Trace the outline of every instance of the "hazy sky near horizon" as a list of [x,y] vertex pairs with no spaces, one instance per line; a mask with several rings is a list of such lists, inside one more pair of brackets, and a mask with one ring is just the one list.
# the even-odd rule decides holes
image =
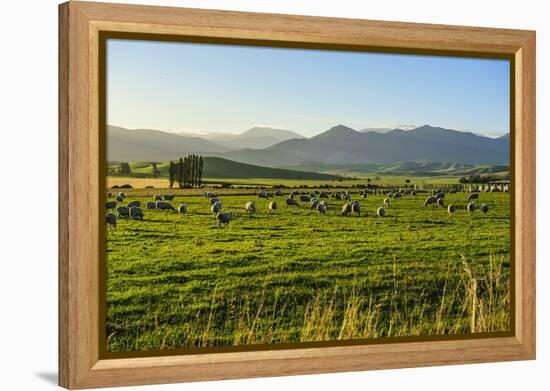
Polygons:
[[143,41],[109,39],[107,45],[107,120],[109,124],[132,128],[143,128],[182,132],[220,132],[241,133],[253,126],[264,125],[290,129],[309,137],[322,132],[335,125],[342,124],[358,130],[369,127],[396,127],[403,124],[420,126],[426,124],[494,136],[509,132],[509,61],[503,60],[349,52]]

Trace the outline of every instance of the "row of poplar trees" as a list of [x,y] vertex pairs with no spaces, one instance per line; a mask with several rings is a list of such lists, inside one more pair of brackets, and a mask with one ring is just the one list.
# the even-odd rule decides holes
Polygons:
[[180,188],[200,187],[202,183],[203,167],[203,160],[202,156],[194,154],[181,158],[176,162],[170,162],[169,169],[169,176],[170,188],[172,188],[176,182]]

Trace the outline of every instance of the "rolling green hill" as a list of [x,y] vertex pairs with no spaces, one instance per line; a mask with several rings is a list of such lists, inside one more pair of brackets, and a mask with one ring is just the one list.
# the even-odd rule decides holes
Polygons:
[[[287,169],[263,167],[254,165],[236,162],[226,159],[214,157],[204,157],[204,169],[203,178],[255,178],[280,179],[328,180],[340,178],[338,175],[331,174],[303,171]],[[133,174],[152,175],[152,166],[151,162],[131,162],[130,167]],[[169,162],[161,162],[156,164],[160,172],[161,177],[168,177],[168,172]],[[116,168],[120,163],[111,161],[108,165],[109,168]]]
[[344,176],[350,176],[367,174],[371,175],[375,174],[396,175],[427,176],[443,176],[445,175],[458,176],[480,174],[487,174],[506,173],[510,170],[508,165],[484,165],[462,164],[443,162],[419,161],[405,161],[401,162],[386,164],[328,164],[316,163],[302,164],[284,167],[295,170],[312,171]]

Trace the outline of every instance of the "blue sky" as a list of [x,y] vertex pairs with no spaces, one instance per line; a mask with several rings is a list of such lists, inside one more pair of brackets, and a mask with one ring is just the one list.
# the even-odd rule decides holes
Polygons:
[[107,46],[107,115],[109,124],[132,128],[144,128],[174,131],[240,133],[256,125],[265,125],[294,130],[306,136],[318,134],[337,124],[343,124],[358,130],[369,127],[396,127],[403,124],[418,126],[428,124],[494,136],[509,132],[509,61],[502,60],[292,49],[125,40],[109,40]]

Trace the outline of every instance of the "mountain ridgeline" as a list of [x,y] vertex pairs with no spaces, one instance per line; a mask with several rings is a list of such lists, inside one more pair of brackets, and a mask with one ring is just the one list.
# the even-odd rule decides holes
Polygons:
[[[262,127],[253,128],[239,135],[227,135],[207,138],[186,134],[178,134],[152,130],[131,130],[112,126],[108,126],[108,161],[166,161],[188,153],[198,153],[204,156],[214,156],[248,164],[271,167],[285,167],[315,164],[325,165],[385,164],[413,161],[450,162],[454,164],[491,165],[508,165],[510,156],[510,141],[509,133],[499,138],[490,138],[470,133],[426,125],[409,130],[395,129],[387,132],[371,131],[357,131],[341,124],[310,138],[304,138],[296,133],[279,129]],[[244,148],[248,145],[270,145],[264,148]]]
[[396,129],[386,133],[381,133],[374,131],[362,133],[342,125],[338,125],[310,139],[298,139],[288,140],[262,150],[243,150],[227,152],[223,155],[230,159],[258,165],[276,165],[280,166],[310,163],[333,164],[345,164],[394,163],[406,161],[427,161],[472,164],[509,164],[509,137],[505,136],[495,139],[476,135],[472,133],[457,131],[425,125],[411,130]]

